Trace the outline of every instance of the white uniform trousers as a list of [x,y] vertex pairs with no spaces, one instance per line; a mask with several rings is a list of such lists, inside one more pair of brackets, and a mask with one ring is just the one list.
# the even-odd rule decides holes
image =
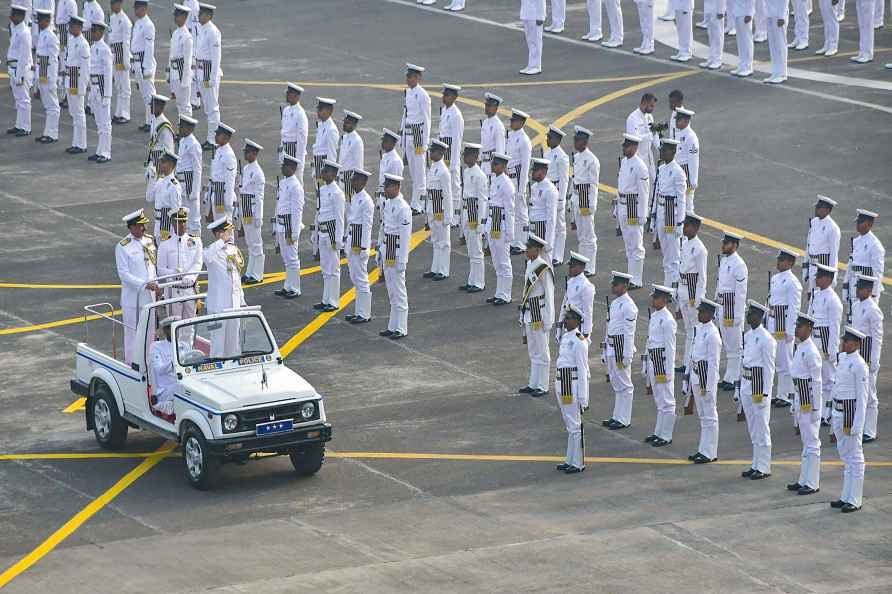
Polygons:
[[[800,473],[797,482],[800,486],[805,486],[815,489],[819,489],[820,477],[821,447],[820,433],[820,401],[810,412],[797,412],[802,447]],[[797,410],[800,408],[797,402]]]
[[643,270],[645,255],[645,250],[643,242],[643,225],[630,225],[626,223],[626,219],[621,218],[620,223],[627,261],[628,273],[632,275],[632,283],[639,286],[643,286]]
[[185,194],[185,184],[183,187],[184,194],[182,198],[183,205],[189,209],[189,215],[187,225],[187,229],[189,233],[200,235],[202,229],[201,214],[200,181],[194,180],[192,186],[190,194]]
[[[667,441],[672,441],[675,421],[676,419],[676,403],[673,391],[674,383],[667,381],[658,384],[654,377],[652,364],[648,359],[647,367],[648,379],[650,383],[656,408],[656,419],[654,431],[655,435]],[[667,374],[673,374],[674,370],[669,369],[665,370]]]
[[621,369],[611,351],[605,354],[609,379],[615,394],[615,400],[612,418],[626,426],[631,424],[631,419],[634,389],[631,378],[631,364],[625,364]]
[[466,244],[469,260],[469,272],[467,284],[481,289],[485,289],[485,268],[484,255],[482,247],[482,234],[474,230],[469,229],[465,231]]
[[692,54],[693,35],[692,18],[692,13],[688,11],[675,10],[675,23],[678,39],[678,56],[690,58]]
[[525,322],[525,329],[529,360],[530,358],[530,370],[528,386],[535,389],[540,390],[547,391],[549,383],[549,373],[551,360],[549,342],[550,327],[539,329],[534,329],[531,324]]
[[566,199],[562,199],[557,202],[556,217],[556,223],[554,245],[552,251],[552,259],[563,264],[565,253],[567,232],[566,213]]
[[589,18],[589,27],[588,36],[594,40],[600,39],[602,36],[602,11],[601,0],[586,0],[587,11]]
[[662,266],[664,274],[664,285],[669,286],[678,281],[679,276],[680,254],[680,237],[674,232],[666,233],[663,226],[657,226],[657,235],[660,243],[660,247],[662,254]]
[[623,18],[620,0],[604,0],[604,6],[606,10],[610,32],[609,41],[614,42],[622,43],[624,39]]
[[454,210],[451,220],[451,224],[458,227],[461,223],[461,200],[462,190],[461,186],[462,174],[460,165],[454,165],[450,168],[450,172],[452,184],[452,191]]
[[424,198],[426,194],[426,173],[425,169],[426,157],[424,153],[420,154],[416,154],[416,150],[413,146],[411,133],[407,138],[407,147],[406,156],[408,163],[408,169],[412,184],[412,194],[410,205],[413,211],[424,211]]
[[653,2],[634,2],[638,12],[639,23],[642,37],[641,50],[650,52],[654,50],[654,23]]
[[[690,357],[692,356],[694,335],[694,329],[697,322],[697,310],[695,306],[688,304],[688,300],[683,297],[680,300],[679,309],[681,313],[685,332],[684,355],[682,360],[685,366],[689,367],[691,363]],[[678,289],[683,292],[687,291],[686,286],[682,286]]]
[[285,270],[286,276],[283,288],[287,291],[301,293],[300,262],[297,242],[290,243],[285,236],[284,229],[277,229],[276,237]]
[[171,91],[175,96],[178,116],[182,116],[185,115],[191,117],[192,115],[191,92],[191,84],[187,85],[171,84],[170,87]]
[[884,26],[885,0],[875,0],[874,21],[874,26],[875,28]]
[[448,277],[450,273],[451,247],[451,238],[450,234],[451,226],[449,222],[445,220],[443,221],[431,221],[430,225],[433,250],[432,264],[430,271],[436,274],[441,274]]
[[[183,320],[196,317],[196,301],[192,300],[169,304],[167,307],[167,314],[173,316],[178,316]],[[165,298],[172,298],[195,295],[196,293],[194,287],[184,288],[176,288],[172,287],[165,290]],[[192,346],[195,333],[194,326],[188,326],[183,328],[180,332],[182,336],[177,342],[184,342]]]
[[859,51],[858,56],[867,58],[872,60],[874,52],[874,36],[873,17],[875,4],[875,0],[857,0],[856,4],[859,35]]
[[322,303],[338,307],[340,302],[340,255],[339,250],[333,248],[331,243],[326,236],[325,240],[321,240],[319,245],[320,255],[320,266],[323,278],[323,288]]
[[514,239],[510,245],[520,249],[525,249],[530,230],[529,213],[529,209],[524,196],[522,193],[516,193],[514,203]]
[[694,392],[695,407],[699,419],[700,429],[700,435],[698,447],[698,452],[710,459],[717,459],[717,450],[719,435],[719,423],[717,409],[717,398],[715,393],[707,392],[701,395],[699,392],[699,386],[693,386]]
[[202,83],[201,94],[203,98],[204,106],[208,124],[208,129],[207,142],[214,143],[215,132],[221,120],[219,100],[219,92],[220,80],[219,76],[216,80],[212,81],[206,86]]
[[737,72],[748,72],[752,71],[754,50],[752,30],[752,22],[748,24],[744,22],[744,17],[735,17],[736,38],[739,62]]
[[523,20],[524,29],[528,48],[528,63],[527,68],[534,69],[541,69],[543,37],[543,26],[537,24],[536,20]]
[[369,250],[365,250],[355,253],[351,251],[348,256],[348,270],[351,282],[356,290],[355,305],[355,315],[365,319],[371,319],[371,292],[368,275]]
[[82,95],[73,96],[68,94],[68,109],[73,121],[73,133],[72,146],[80,148],[86,149],[87,145],[85,102],[85,97]]
[[[583,429],[582,424],[582,417],[579,405],[575,398],[570,405],[564,405],[561,401],[561,386],[559,381],[554,382],[554,389],[561,413],[565,428],[568,434],[567,447],[564,463],[579,468],[584,468],[584,447],[582,433]],[[576,391],[575,384],[580,380],[574,380],[574,385],[573,390]]]
[[[139,319],[139,309],[134,306],[122,306],[122,320],[124,324],[124,359],[126,364],[130,365],[133,361],[134,342],[136,338],[136,329]],[[150,330],[147,334],[146,343],[144,353],[148,353],[149,346],[154,340],[154,332],[150,329],[155,327],[155,314],[151,312],[148,324]],[[150,296],[149,299],[140,299],[140,305],[144,305],[154,300]]]
[[829,358],[822,358],[822,368],[821,372],[822,378],[822,398],[824,405],[822,416],[825,420],[830,421],[832,414],[832,398],[831,394],[836,375],[835,362]]
[[722,317],[721,306],[718,313],[719,326],[721,334],[723,347],[726,359],[726,365],[723,380],[732,383],[736,382],[740,374],[740,370],[742,350],[742,323],[736,323],[731,326],[726,326]]
[[768,36],[769,50],[771,59],[772,77],[787,77],[788,48],[787,47],[787,22],[785,21],[783,26],[778,26],[776,19],[771,19],[768,28]]
[[845,14],[846,0],[839,0],[839,2],[833,7],[834,13],[837,17],[837,20],[840,21],[844,20]]
[[563,29],[565,24],[566,8],[566,0],[551,0],[551,9],[552,13],[551,20],[551,28],[556,29]]
[[151,76],[147,78],[144,77],[141,71],[138,67],[135,76],[137,87],[141,95],[143,103],[145,115],[145,125],[151,125],[153,120],[153,116],[151,112],[151,99],[152,95],[156,94],[156,90],[154,82]]
[[770,430],[770,417],[771,405],[769,395],[762,395],[760,402],[755,402],[752,393],[752,382],[744,377],[741,381],[740,395],[741,403],[745,414],[747,426],[753,449],[752,468],[766,474],[771,474],[771,454],[772,448]]
[[819,4],[823,23],[824,42],[822,47],[826,50],[837,50],[839,37],[839,23],[836,18],[836,12],[831,0],[820,0]]
[[494,296],[509,302],[511,301],[512,285],[513,276],[508,244],[504,239],[495,239],[489,237],[489,244],[491,260],[496,273],[496,288]]
[[[811,3],[807,0],[793,0],[793,10],[795,11],[794,20],[794,35],[793,42],[797,44],[805,43],[807,45],[809,41],[809,30],[810,24],[808,4]],[[777,24],[776,19],[770,19],[774,22],[769,24],[769,32],[773,26],[776,28]]]
[[11,86],[16,106],[16,128],[30,132],[31,130],[31,106],[30,85],[26,83],[19,85],[13,83]]
[[131,85],[129,69],[119,70],[116,67],[113,72],[113,90],[116,95],[116,99],[114,112],[114,116],[128,120],[130,119]]
[[104,98],[94,93],[91,105],[98,135],[96,154],[111,159],[112,130],[111,115],[111,98]]
[[862,434],[846,435],[843,431],[843,412],[833,409],[832,428],[836,437],[838,454],[844,465],[843,482],[843,487],[840,499],[857,507],[862,506],[862,499],[865,469],[865,463],[862,445]]
[[709,51],[707,61],[709,65],[721,64],[722,60],[724,45],[724,19],[719,19],[715,13],[705,14],[709,44]]
[[687,186],[685,193],[685,214],[691,214],[695,212],[695,203],[694,201],[696,189]]
[[238,319],[221,320],[222,328],[211,331],[211,357],[232,357],[238,355],[241,351],[239,347],[240,323]]
[[768,19],[766,15],[766,7],[765,0],[756,0],[754,4],[753,28],[754,32],[754,42],[764,42],[767,38],[767,33]]
[[385,282],[390,303],[390,314],[388,324],[388,330],[393,332],[398,331],[404,335],[408,334],[407,326],[408,318],[408,297],[406,287],[405,274],[405,270],[400,271],[394,266],[385,266],[384,271]]
[[871,367],[869,371],[867,391],[867,398],[864,429],[863,433],[870,437],[877,437],[878,405],[877,383],[879,367],[875,368]]
[[[193,108],[201,108],[201,83],[194,76],[193,78],[190,94],[190,102]],[[198,73],[200,69],[197,65],[197,63],[193,56],[192,68],[194,73]],[[194,32],[192,37],[195,37]]]
[[[792,361],[793,343],[793,338],[777,338],[775,362],[776,372],[775,393],[775,397],[790,402],[794,391],[791,373],[790,373]],[[820,410],[818,406],[815,410]]]
[[252,223],[243,225],[249,258],[245,274],[247,276],[257,280],[263,280],[265,265],[265,257],[262,233],[262,228]]
[[595,231],[594,216],[592,215],[585,216],[581,215],[577,215],[576,220],[577,229],[578,247],[580,253],[584,256],[588,257],[590,261],[586,264],[585,271],[586,274],[596,274],[597,239]]
[[54,83],[38,84],[41,99],[46,115],[44,130],[42,135],[57,140],[59,135],[59,120],[61,111],[56,84]]

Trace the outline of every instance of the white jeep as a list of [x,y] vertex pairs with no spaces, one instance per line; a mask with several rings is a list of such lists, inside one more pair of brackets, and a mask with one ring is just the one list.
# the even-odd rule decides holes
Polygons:
[[258,306],[180,320],[171,324],[171,343],[177,345],[170,372],[174,374],[173,402],[159,408],[153,389],[159,383],[151,369],[149,351],[156,334],[156,322],[185,302],[204,298],[203,294],[148,303],[140,309],[132,351],[132,363],[126,364],[120,347],[123,323],[113,317],[111,304],[96,304],[84,308],[93,315],[84,318],[111,321],[110,352],[105,352],[96,345],[109,343],[108,333],[93,345],[81,341],[77,346],[76,378],[70,382],[72,392],[86,398],[86,428],[93,431],[100,446],[114,451],[124,447],[130,426],[149,431],[182,444],[184,469],[189,483],[200,490],[210,488],[221,463],[247,460],[253,454],[289,455],[298,475],[313,475],[323,464],[325,443],[331,439],[331,425],[327,422],[322,397],[308,382],[285,365],[269,327]]

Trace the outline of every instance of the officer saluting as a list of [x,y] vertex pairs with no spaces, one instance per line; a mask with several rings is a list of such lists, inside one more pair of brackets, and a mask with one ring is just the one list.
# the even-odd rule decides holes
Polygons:
[[565,461],[557,466],[557,470],[570,474],[584,471],[584,442],[582,420],[582,412],[589,407],[589,389],[590,371],[588,359],[589,339],[579,331],[579,325],[584,314],[571,303],[564,313],[563,325],[565,330],[560,340],[559,352],[556,361],[555,392],[568,436]]
[[[234,227],[228,218],[224,217],[212,222],[207,228],[214,233],[215,241],[204,250],[204,258],[208,276],[206,308],[208,314],[219,313],[227,309],[240,308],[246,305],[240,281],[241,274],[244,267],[244,260],[234,241]],[[230,356],[239,352],[238,344],[239,338],[239,320],[223,320],[220,329],[212,331],[211,344],[211,356]]]
[[832,286],[835,277],[836,269],[821,264],[816,264],[815,285],[809,305],[809,314],[815,318],[814,335],[822,355],[822,385],[824,392],[823,398],[825,407],[823,416],[825,425],[829,425],[831,414],[831,400],[830,395],[835,379],[840,327],[842,320],[843,306]]
[[843,352],[839,356],[832,391],[832,429],[836,439],[838,454],[844,465],[843,489],[840,498],[830,503],[831,507],[840,509],[844,514],[861,510],[865,466],[862,443],[866,411],[868,372],[867,365],[859,353],[865,334],[847,325],[843,338],[842,345]]
[[369,283],[367,267],[370,253],[371,237],[375,206],[365,187],[371,173],[360,168],[353,171],[352,185],[353,195],[346,216],[346,245],[348,249],[348,268],[351,281],[356,290],[355,313],[346,315],[344,319],[353,324],[367,323],[371,318],[371,291]]
[[[814,208],[815,216],[810,219],[806,245],[806,258],[803,264],[804,280],[807,284],[807,290],[811,293],[815,288],[815,280],[818,264],[831,267],[835,271],[838,265],[839,248],[841,232],[839,227],[830,215],[837,202],[823,195],[818,195]],[[836,283],[835,278],[832,284],[835,288]]]
[[469,262],[469,273],[467,283],[458,289],[471,293],[483,292],[485,286],[483,239],[485,229],[484,224],[489,210],[488,199],[488,182],[487,177],[480,167],[478,162],[481,145],[472,143],[466,143],[464,148],[463,157],[465,168],[461,173],[462,177],[462,199],[461,223],[467,247]]
[[583,315],[579,325],[579,331],[587,337],[591,336],[593,324],[593,304],[596,291],[594,286],[584,274],[585,267],[588,263],[588,259],[584,256],[575,252],[571,251],[568,266],[568,274],[566,280],[566,288],[558,319],[558,340],[564,328],[561,323],[569,306],[573,305]]
[[774,380],[776,351],[776,341],[762,323],[769,309],[758,302],[749,300],[746,321],[750,328],[743,337],[743,353],[739,384],[739,396],[746,418],[748,428],[753,447],[753,456],[751,468],[742,472],[741,477],[753,480],[765,479],[771,475],[770,396]]
[[868,367],[867,403],[863,442],[868,443],[876,440],[878,409],[877,383],[883,338],[883,325],[884,317],[873,295],[876,285],[880,283],[880,278],[861,275],[857,280],[856,287],[856,301],[852,304],[851,326],[864,334],[860,351],[861,355]]
[[121,305],[123,312],[124,336],[124,358],[128,366],[132,361],[133,345],[140,307],[154,301],[159,288],[155,280],[157,273],[156,269],[157,253],[152,237],[144,233],[148,221],[142,208],[127,215],[123,219],[130,233],[116,245],[115,256],[117,272],[121,282]]
[[603,348],[603,361],[607,367],[608,377],[615,394],[615,402],[612,417],[602,422],[603,426],[613,430],[628,428],[631,423],[631,418],[634,387],[631,380],[631,367],[635,352],[634,340],[638,313],[638,308],[627,292],[632,279],[630,274],[612,271],[611,291],[615,298],[610,304]]
[[667,306],[672,299],[673,289],[662,285],[653,284],[652,303],[653,310],[650,316],[644,363],[644,372],[647,384],[647,391],[653,395],[657,411],[654,432],[644,440],[655,447],[662,447],[671,444],[676,416],[676,404],[674,392],[674,372],[677,323]]
[[694,337],[690,362],[688,366],[687,399],[693,398],[700,424],[700,438],[697,452],[687,458],[697,464],[705,464],[717,460],[717,450],[719,431],[717,407],[717,390],[721,349],[721,337],[713,322],[714,314],[719,305],[713,301],[703,298],[697,306],[698,322],[694,330]]
[[816,320],[807,314],[797,313],[795,332],[797,341],[796,350],[792,357],[790,372],[795,392],[795,410],[803,448],[801,459],[800,473],[797,482],[787,485],[787,489],[802,495],[812,494],[819,491],[821,444],[819,433],[822,407],[822,361],[820,351],[812,339],[812,333]]
[[531,233],[527,241],[527,261],[524,279],[524,289],[520,312],[520,319],[524,332],[524,340],[527,345],[530,362],[530,373],[528,385],[518,391],[522,393],[528,393],[535,398],[547,394],[550,364],[550,355],[548,339],[549,333],[554,322],[554,275],[549,263],[542,256],[549,246],[543,239]]

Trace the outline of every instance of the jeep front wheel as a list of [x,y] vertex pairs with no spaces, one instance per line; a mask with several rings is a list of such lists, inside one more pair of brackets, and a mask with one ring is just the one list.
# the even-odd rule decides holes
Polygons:
[[301,476],[309,476],[313,475],[319,471],[324,461],[325,448],[323,444],[313,444],[303,448],[292,450],[289,454],[292,463],[297,474]]
[[201,431],[194,426],[190,425],[183,434],[183,461],[186,478],[193,487],[199,490],[206,490],[212,487],[219,468],[219,461],[209,454],[207,443]]
[[120,415],[115,400],[107,386],[99,384],[92,399],[92,408],[94,435],[98,443],[102,448],[110,450],[119,450],[123,448],[126,442],[128,431],[128,426],[126,422]]

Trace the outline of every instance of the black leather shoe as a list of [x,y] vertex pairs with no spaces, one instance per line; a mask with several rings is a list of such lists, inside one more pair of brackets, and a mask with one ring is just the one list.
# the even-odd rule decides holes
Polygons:
[[758,472],[753,468],[748,469],[748,470],[741,472],[741,477],[744,478],[749,478],[756,472]]
[[364,318],[357,316],[350,321],[350,323],[355,324],[362,324],[370,322],[371,318]]
[[92,154],[94,155],[90,155],[87,159],[90,161],[94,161],[98,159],[99,155],[97,154]]
[[325,303],[320,302],[315,304],[312,307],[312,309],[317,310],[322,310],[326,307]]
[[326,304],[321,310],[323,312],[327,313],[336,311],[340,308],[338,307],[330,304]]
[[11,135],[16,134],[20,131],[20,129],[16,127],[13,127],[6,130],[6,133]]
[[463,291],[467,291],[471,286],[467,284],[465,284],[458,287],[458,290]]
[[483,288],[478,287],[474,286],[470,286],[465,290],[469,293],[478,293],[483,291]]
[[791,483],[793,484],[789,484],[786,486],[787,490],[794,491],[798,491],[804,487],[798,483]]
[[494,302],[498,298],[494,297],[490,297],[486,299],[486,303],[490,303],[490,304]]
[[874,436],[869,436],[865,434],[864,434],[862,438],[862,443],[870,443],[875,441],[878,439]]
[[301,293],[296,291],[286,291],[282,296],[286,299],[290,300],[293,299],[299,298],[301,295]]
[[580,468],[581,467],[571,466],[570,467],[565,470],[564,469],[565,474],[573,474],[580,473],[584,471],[584,467]]
[[769,473],[764,473],[760,471],[756,470],[750,475],[749,479],[752,480],[760,480],[765,479],[771,476],[771,474]]
[[436,273],[432,278],[433,281],[441,281],[445,280],[449,277],[440,273]]
[[699,455],[699,453],[697,453],[695,454],[690,455],[686,458],[690,461],[694,461]]
[[614,419],[610,418],[608,419],[602,420],[602,426],[607,427],[612,423],[614,422]]
[[654,434],[650,434],[652,435],[647,436],[644,440],[645,443],[650,443],[660,438]]
[[529,386],[525,386],[525,387],[519,389],[517,393],[530,393],[534,391],[534,388],[533,388]]
[[379,336],[385,337],[389,337],[388,338],[394,334],[394,332],[388,329],[383,331],[379,332]]
[[71,147],[71,154],[81,154],[87,152],[87,149],[78,147]]
[[696,464],[705,464],[713,462],[717,460],[717,458],[710,459],[701,453],[698,452],[694,457],[693,462]]
[[797,495],[807,495],[814,494],[819,492],[819,489],[817,489],[805,486],[801,486],[797,491]]
[[842,508],[843,506],[847,504],[841,500],[835,500],[830,503],[830,507],[836,509]]
[[664,447],[671,444],[673,440],[666,440],[662,438],[657,437],[657,439],[650,443],[654,447]]
[[407,335],[402,333],[399,331],[395,331],[388,337],[392,339],[392,340],[396,340],[401,339],[407,336]]
[[544,390],[538,389],[534,389],[534,390],[530,392],[530,396],[536,398],[542,397],[548,393]]
[[842,506],[841,511],[843,513],[850,513],[859,511],[862,508],[859,506],[855,506],[849,503],[847,503]]
[[506,305],[510,302],[503,300],[505,299],[497,298],[492,303],[493,305],[498,306]]
[[570,465],[566,463],[561,463],[556,466],[556,470],[560,471],[564,471],[569,468],[570,468]]
[[630,425],[626,425],[616,420],[614,420],[608,425],[608,429],[613,430],[618,430],[627,428]]
[[23,130],[19,130],[15,135],[17,137],[21,137],[30,136],[32,132]]
[[428,279],[433,278],[435,275],[435,273],[431,271],[429,271],[422,274],[423,278]]
[[344,316],[344,319],[349,322],[352,322],[357,316],[353,314],[348,314]]
[[248,285],[254,285],[259,284],[262,280],[251,277],[246,277],[244,281],[243,280],[243,284]]
[[274,291],[273,294],[277,296],[284,296],[288,291],[286,289],[282,288]]
[[102,164],[110,162],[113,159],[106,157],[102,156],[98,156],[96,160],[97,165],[98,164]]

